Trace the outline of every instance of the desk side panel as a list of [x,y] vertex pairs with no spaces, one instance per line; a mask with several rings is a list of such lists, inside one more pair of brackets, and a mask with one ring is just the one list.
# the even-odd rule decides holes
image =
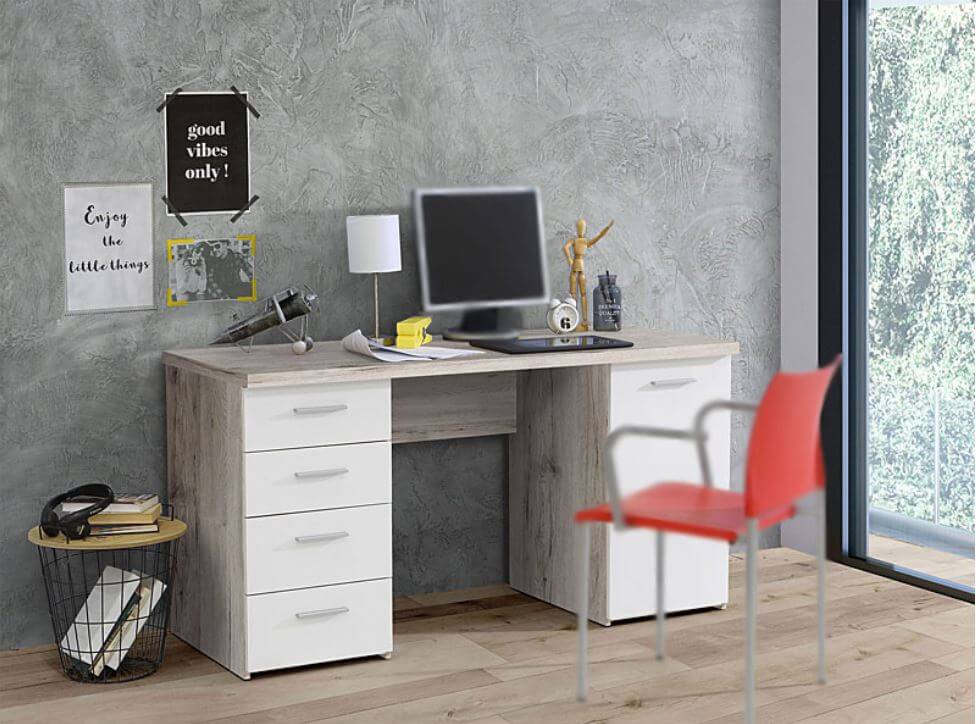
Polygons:
[[177,636],[243,678],[247,678],[244,536],[242,389],[238,385],[173,366],[166,366],[167,449],[169,498],[177,513],[188,524],[188,531],[180,543],[172,598],[171,629]]
[[[509,442],[510,581],[513,588],[573,612],[577,607],[579,562],[576,557],[578,531],[572,517],[577,510],[606,501],[603,453],[609,422],[610,367],[596,366],[525,371],[519,374],[517,398],[517,430]],[[607,625],[607,526],[594,524],[591,528],[590,592],[589,613],[591,619]]]

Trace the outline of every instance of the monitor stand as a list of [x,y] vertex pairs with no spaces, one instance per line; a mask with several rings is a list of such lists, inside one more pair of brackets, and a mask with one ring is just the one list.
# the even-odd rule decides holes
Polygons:
[[502,317],[508,315],[498,308],[486,308],[484,309],[470,310],[463,313],[460,326],[446,330],[442,336],[446,339],[462,341],[483,340],[497,340],[516,339],[519,334],[518,328],[502,322]]

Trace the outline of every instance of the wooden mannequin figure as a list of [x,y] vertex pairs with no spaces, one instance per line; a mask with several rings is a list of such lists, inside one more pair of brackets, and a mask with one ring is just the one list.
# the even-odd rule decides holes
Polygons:
[[586,222],[582,217],[576,221],[577,237],[569,240],[563,246],[564,253],[570,266],[570,275],[569,280],[570,296],[576,298],[578,306],[581,312],[581,320],[576,331],[589,331],[589,318],[584,260],[586,251],[600,241],[614,225],[613,220],[595,236],[591,239],[585,239]]

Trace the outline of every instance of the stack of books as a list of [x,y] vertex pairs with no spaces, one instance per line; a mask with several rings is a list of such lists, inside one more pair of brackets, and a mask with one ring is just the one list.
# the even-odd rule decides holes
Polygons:
[[[132,535],[159,532],[158,521],[162,508],[157,495],[151,494],[143,494],[139,495],[124,493],[115,496],[115,501],[103,511],[89,518],[92,536]],[[59,505],[59,513],[64,514],[74,512],[90,505],[95,501],[82,498],[77,498]]]
[[166,585],[157,579],[136,571],[123,570],[112,566],[106,566],[61,643],[61,649],[74,658],[87,664],[92,675],[101,676],[106,667],[117,671],[166,589]]

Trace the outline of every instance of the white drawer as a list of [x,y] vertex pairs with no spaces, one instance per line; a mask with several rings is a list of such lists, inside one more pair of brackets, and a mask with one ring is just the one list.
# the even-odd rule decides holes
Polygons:
[[390,380],[322,385],[304,385],[275,388],[245,389],[244,394],[244,450],[251,451],[306,447],[322,445],[388,440],[391,436]]
[[[696,414],[705,404],[715,399],[729,399],[731,382],[730,357],[715,360],[694,360],[677,363],[643,363],[631,365],[614,365],[611,369],[610,428],[614,429],[624,425],[651,426],[687,430],[692,428]],[[616,445],[614,459],[617,465],[622,494],[626,494],[656,482],[670,480],[700,482],[701,478],[696,448],[688,441],[633,436],[625,438]],[[716,487],[727,488],[729,483],[730,439],[730,414],[720,410],[711,414],[707,422],[709,461]]]
[[379,505],[246,519],[247,594],[253,594],[387,577],[392,575],[392,536],[391,505]]
[[254,516],[386,503],[391,503],[391,442],[380,442],[251,453],[245,454],[245,482],[246,516]]
[[728,399],[730,383],[730,357],[713,360],[693,360],[676,363],[643,363],[624,365],[613,365],[611,369],[611,427],[627,424],[651,425],[687,429],[691,426],[695,415],[704,404],[716,399]]
[[254,672],[392,652],[392,588],[390,579],[385,579],[247,597],[247,665],[250,672]]

